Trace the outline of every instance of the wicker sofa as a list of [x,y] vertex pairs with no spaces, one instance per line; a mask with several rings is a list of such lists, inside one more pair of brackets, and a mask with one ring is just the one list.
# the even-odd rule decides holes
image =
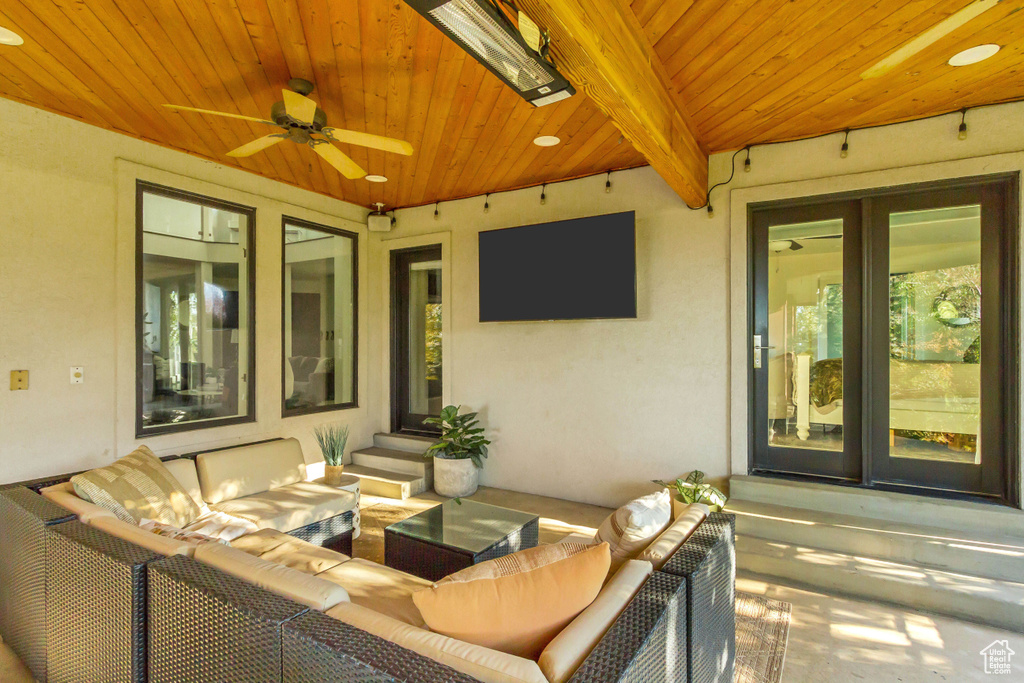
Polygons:
[[[0,489],[0,544],[13,550],[0,557],[0,633],[41,680],[262,681],[522,681],[492,673],[478,678],[462,665],[454,668],[403,638],[376,636],[345,617],[362,609],[353,595],[350,603],[303,593],[295,599],[275,581],[266,583],[204,557],[213,551],[230,556],[234,549],[178,554],[155,552],[74,518],[66,509],[22,486]],[[630,595],[569,680],[573,683],[622,681],[731,681],[734,652],[734,522],[730,515],[712,514]]]

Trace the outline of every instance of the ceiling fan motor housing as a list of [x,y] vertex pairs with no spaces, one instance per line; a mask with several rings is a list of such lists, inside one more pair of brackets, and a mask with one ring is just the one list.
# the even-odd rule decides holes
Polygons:
[[289,129],[301,129],[311,133],[319,133],[322,128],[326,126],[327,120],[326,114],[321,108],[317,107],[312,123],[308,123],[296,120],[287,114],[283,101],[278,101],[272,106],[271,113],[271,119],[279,125]]

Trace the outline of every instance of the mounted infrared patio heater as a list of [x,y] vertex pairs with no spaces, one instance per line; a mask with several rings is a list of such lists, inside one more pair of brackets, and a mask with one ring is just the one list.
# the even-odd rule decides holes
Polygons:
[[436,26],[505,83],[533,105],[539,107],[565,99],[575,94],[575,89],[555,68],[547,56],[547,37],[541,35],[535,24],[519,11],[514,21],[504,7],[487,0],[405,0],[407,4]]

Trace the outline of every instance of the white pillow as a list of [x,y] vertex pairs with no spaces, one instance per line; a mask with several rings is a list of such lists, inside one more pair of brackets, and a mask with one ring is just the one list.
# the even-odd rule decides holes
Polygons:
[[208,511],[192,523],[185,527],[185,531],[201,534],[225,542],[233,541],[242,536],[258,532],[259,528],[254,522],[219,511]]
[[657,537],[670,525],[672,514],[672,505],[670,493],[665,489],[631,501],[618,509],[602,522],[595,536],[595,543],[609,542],[611,551],[611,564],[610,575],[628,560],[634,559]]

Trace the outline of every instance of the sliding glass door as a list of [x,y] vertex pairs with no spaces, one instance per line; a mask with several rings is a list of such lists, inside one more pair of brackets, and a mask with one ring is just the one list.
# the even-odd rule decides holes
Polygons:
[[751,359],[753,468],[758,471],[833,477],[857,484],[949,491],[1010,500],[1017,498],[1011,471],[1016,461],[1017,331],[1016,222],[1012,214],[1018,192],[1016,178],[999,177],[934,187],[893,190],[830,201],[758,207],[752,211],[751,229],[753,292]]

